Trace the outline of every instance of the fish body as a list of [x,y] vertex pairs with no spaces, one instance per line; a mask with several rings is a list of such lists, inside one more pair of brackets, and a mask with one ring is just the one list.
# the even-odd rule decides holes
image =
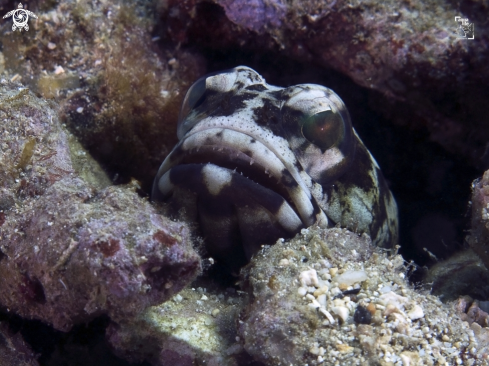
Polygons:
[[324,227],[339,225],[360,233],[370,234],[374,245],[390,248],[398,242],[397,206],[378,165],[352,127],[349,114],[342,100],[330,89],[316,84],[304,84],[283,88],[270,85],[255,71],[247,67],[241,66],[230,70],[204,76],[192,85],[186,95],[181,109],[177,130],[179,142],[161,165],[155,179],[152,192],[152,200],[169,202],[176,210],[184,209],[187,218],[198,223],[209,254],[233,271],[244,265],[264,244],[273,244],[279,238],[290,238],[302,229],[315,224]]

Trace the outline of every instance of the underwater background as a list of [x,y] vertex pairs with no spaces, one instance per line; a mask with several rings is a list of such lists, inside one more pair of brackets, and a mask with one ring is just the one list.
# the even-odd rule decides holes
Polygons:
[[[489,236],[486,225],[487,177],[474,183],[489,169],[487,101],[489,97],[488,3],[481,1],[391,1],[241,0],[77,1],[27,1],[22,6],[37,16],[28,18],[29,30],[12,30],[13,16],[2,19],[0,26],[0,365],[180,365],[379,364],[383,365],[436,364],[488,365],[488,259],[484,257]],[[194,227],[149,202],[153,180],[160,165],[177,142],[176,128],[180,107],[188,88],[202,75],[243,65],[253,68],[270,84],[283,87],[310,82],[333,89],[347,106],[354,128],[378,163],[399,207],[399,252],[362,251],[369,241],[355,242],[346,232],[306,231],[287,245],[287,252],[271,248],[267,257],[257,256],[239,278],[220,274],[210,263],[201,239],[192,234]],[[364,272],[356,282],[334,282],[337,275]],[[20,8],[16,1],[0,1],[1,14]],[[449,315],[457,318],[452,328],[434,325]],[[318,291],[325,286],[329,288],[324,305]],[[345,247],[362,254],[355,258],[341,248]],[[301,254],[302,245],[312,249]]]

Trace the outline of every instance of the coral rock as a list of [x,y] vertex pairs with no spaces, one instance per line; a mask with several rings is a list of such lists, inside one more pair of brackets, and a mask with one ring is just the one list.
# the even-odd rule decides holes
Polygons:
[[[448,364],[459,364],[460,347],[464,348],[464,359],[484,359],[488,344],[485,330],[475,323],[480,336],[473,337],[475,330],[459,318],[450,306],[442,304],[435,296],[419,294],[406,282],[403,260],[399,255],[387,256],[371,246],[371,240],[365,235],[359,236],[344,229],[332,229],[324,230],[311,227],[291,240],[265,248],[256,255],[242,273],[243,281],[242,286],[250,292],[250,304],[240,314],[238,334],[243,341],[243,347],[254,359],[267,365],[323,365],[392,364],[400,362],[415,364],[430,365],[442,360]],[[335,284],[341,273],[349,275],[355,271],[362,271],[361,282],[342,291]],[[301,286],[301,273],[315,269],[318,278],[317,283],[309,287],[300,287],[308,293],[298,293],[297,289]],[[433,356],[432,339],[435,345],[442,336],[444,342],[458,345],[451,348],[443,348]],[[289,266],[277,266],[285,257],[289,260]],[[332,278],[327,266],[338,269]],[[323,285],[331,280],[331,288]],[[471,363],[479,366],[485,363]],[[352,257],[352,251],[358,254]]]
[[156,366],[196,365],[225,366],[235,366],[242,363],[237,363],[238,359],[245,357],[243,349],[237,338],[235,320],[242,307],[243,296],[228,293],[217,296],[200,287],[196,289],[186,288],[171,301],[147,309],[136,317],[129,320],[111,324],[107,330],[107,339],[117,354],[131,362],[139,362],[146,360]]
[[[21,316],[40,319],[51,324],[57,329],[67,331],[74,323],[83,322],[104,313],[115,319],[135,314],[147,307],[164,301],[183,288],[200,271],[200,258],[192,248],[188,229],[184,224],[172,221],[158,214],[153,207],[130,187],[106,187],[107,179],[90,173],[94,171],[100,172],[100,168],[87,171],[79,170],[79,156],[86,160],[87,156],[58,122],[57,114],[46,102],[37,98],[25,88],[12,84],[0,85],[2,123],[0,127],[0,200],[2,204],[0,234],[0,304]],[[81,176],[92,177],[84,181]]]

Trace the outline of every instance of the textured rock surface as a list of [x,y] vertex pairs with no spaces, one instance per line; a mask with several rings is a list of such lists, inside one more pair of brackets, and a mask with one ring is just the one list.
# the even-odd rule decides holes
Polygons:
[[[260,52],[281,52],[282,57],[291,57],[302,62],[317,64],[340,71],[362,86],[378,91],[388,98],[377,98],[376,107],[392,120],[415,129],[427,129],[433,139],[449,150],[470,159],[473,164],[489,165],[486,149],[486,142],[489,136],[486,128],[487,120],[482,104],[489,94],[486,86],[489,80],[488,56],[489,50],[487,17],[489,12],[488,3],[467,1],[456,2],[414,1],[399,3],[395,1],[337,1],[301,0],[295,1],[273,0],[186,0],[162,2],[162,13],[169,37],[178,42],[206,45],[215,49],[234,47],[245,48]],[[460,23],[455,21],[456,16],[467,18],[475,25],[475,40],[457,39]]]
[[105,1],[101,2],[67,0],[58,2],[46,2],[27,4],[38,17],[36,21],[31,20],[29,32],[21,34],[11,31],[11,22],[6,21],[2,23],[0,60],[5,60],[0,70],[6,78],[19,81],[44,97],[56,99],[60,104],[60,111],[63,121],[82,143],[108,170],[117,183],[126,182],[132,177],[141,181],[148,190],[159,165],[176,142],[176,122],[182,98],[189,85],[203,73],[204,61],[190,53],[163,47],[150,35],[154,26],[153,15],[150,2]]
[[[165,301],[191,280],[200,269],[200,258],[193,250],[186,225],[164,218],[145,200],[140,198],[131,187],[103,187],[107,180],[96,168],[78,171],[80,155],[83,162],[90,160],[78,144],[70,145],[70,134],[61,127],[56,113],[47,102],[34,96],[28,89],[16,84],[3,83],[0,87],[0,210],[0,303],[3,307],[24,317],[41,319],[60,330],[69,330],[73,323],[86,321],[105,312],[116,319],[140,312],[146,307]],[[81,178],[90,176],[91,184]]]
[[451,257],[445,261],[439,262],[430,268],[424,280],[427,285],[431,287],[433,295],[439,296],[442,302],[453,301],[461,296],[466,295],[481,299],[485,299],[489,297],[489,272],[475,252],[470,248]]
[[370,238],[364,236],[360,237],[343,229],[320,230],[309,228],[290,242],[280,243],[265,249],[252,260],[245,283],[249,288],[252,302],[240,318],[239,335],[244,339],[244,348],[257,360],[269,365],[299,364],[344,365],[391,365],[399,362],[410,365],[458,364],[485,365],[488,361],[487,329],[479,327],[475,330],[458,318],[454,309],[450,306],[442,304],[436,297],[414,291],[404,280],[406,269],[400,256],[387,256],[369,247]]
[[0,365],[5,366],[40,366],[36,359],[36,356],[29,346],[23,339],[20,333],[13,334],[8,328],[7,322],[0,322]]
[[472,249],[478,254],[485,266],[489,269],[489,171],[486,171],[480,180],[479,179],[473,182],[472,201],[472,211],[471,234],[468,238],[468,242]]
[[168,302],[148,309],[137,317],[125,322],[112,323],[107,332],[108,340],[118,355],[132,362],[139,362],[146,360],[157,366],[173,366],[177,365],[188,366],[198,364],[217,366],[234,366],[240,364],[245,365],[250,358],[244,351],[237,337],[236,319],[245,298],[234,292],[217,293],[200,287],[198,288],[186,288]]
[[211,278],[199,278],[200,288],[187,288],[165,303],[148,309],[138,317],[112,323],[107,331],[108,340],[118,355],[132,362],[148,361],[155,365],[186,365],[199,364],[222,365],[374,365],[427,365],[448,364],[487,365],[489,358],[489,334],[484,303],[467,299],[445,305],[436,297],[412,288],[406,281],[407,268],[399,255],[389,255],[370,245],[370,239],[342,229],[322,230],[311,226],[289,241],[279,241],[273,246],[264,248],[241,273],[241,289],[236,296],[216,287]]

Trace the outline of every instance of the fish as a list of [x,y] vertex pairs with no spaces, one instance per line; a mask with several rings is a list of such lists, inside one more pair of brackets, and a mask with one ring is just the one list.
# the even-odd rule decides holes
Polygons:
[[398,242],[398,216],[396,202],[378,165],[352,126],[350,115],[343,101],[333,90],[317,84],[302,84],[286,87],[272,86],[254,70],[243,65],[231,69],[206,75],[197,80],[188,90],[182,104],[178,120],[177,133],[179,141],[162,163],[154,180],[151,196],[153,201],[166,202],[176,212],[183,212],[186,219],[197,224],[208,254],[232,272],[237,272],[265,245],[272,245],[280,238],[291,238],[305,228],[315,225],[324,228],[340,226],[360,234],[367,233],[375,246],[393,248]]

